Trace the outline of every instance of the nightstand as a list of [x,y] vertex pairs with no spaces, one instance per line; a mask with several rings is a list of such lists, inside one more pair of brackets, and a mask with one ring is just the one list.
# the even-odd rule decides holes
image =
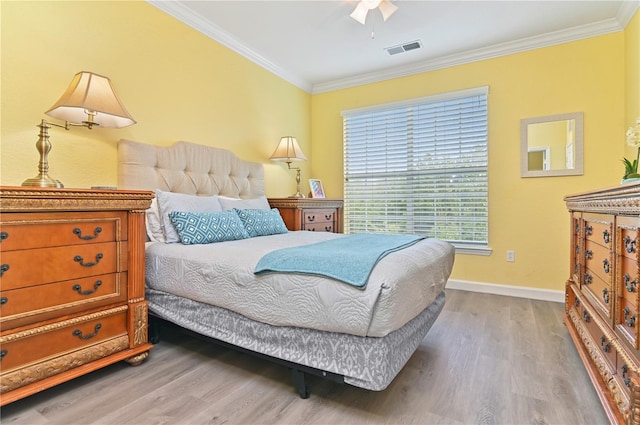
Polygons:
[[148,309],[145,297],[145,212],[154,196],[152,192],[133,191],[0,187],[0,350],[1,362],[0,381],[1,405],[6,404],[121,360],[137,365],[145,359],[152,346],[148,341]]
[[296,198],[269,198],[268,200],[271,207],[278,209],[288,229],[292,231],[300,230],[342,233],[343,199]]

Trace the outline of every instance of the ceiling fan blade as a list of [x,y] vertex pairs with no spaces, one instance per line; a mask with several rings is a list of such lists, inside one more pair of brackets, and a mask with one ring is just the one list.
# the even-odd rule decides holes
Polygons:
[[363,25],[365,25],[367,14],[369,10],[363,2],[361,2],[363,1],[359,2],[354,10],[350,15],[352,18],[359,22]]
[[393,4],[388,0],[382,0],[378,7],[383,17],[383,21],[386,21],[393,13],[397,11],[398,7]]

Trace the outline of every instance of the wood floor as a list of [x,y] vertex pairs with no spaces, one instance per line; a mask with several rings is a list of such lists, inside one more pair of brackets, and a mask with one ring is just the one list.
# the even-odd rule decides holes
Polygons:
[[153,350],[148,361],[136,368],[122,362],[3,407],[0,414],[3,424],[398,424],[606,424],[607,419],[562,322],[563,305],[555,303],[452,290],[448,290],[445,309],[421,345],[405,367],[385,391],[373,392],[315,377],[309,378],[311,397],[305,400],[299,398],[290,383],[290,373],[286,368],[178,333],[169,332]]

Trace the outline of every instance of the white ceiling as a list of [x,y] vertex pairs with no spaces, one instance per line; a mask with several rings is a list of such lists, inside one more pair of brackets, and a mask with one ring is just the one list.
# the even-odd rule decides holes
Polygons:
[[[378,10],[370,11],[364,26],[348,16],[358,3],[350,0],[246,1],[181,1],[147,0],[153,5],[255,62],[308,92],[317,93],[455,65],[622,30],[640,5],[639,0],[569,1],[473,1],[391,0],[399,9],[384,23]],[[419,39],[424,48],[391,56],[383,49]]]

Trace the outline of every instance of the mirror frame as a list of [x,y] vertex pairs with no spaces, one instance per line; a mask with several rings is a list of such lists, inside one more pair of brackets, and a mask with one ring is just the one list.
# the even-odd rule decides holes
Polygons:
[[[521,120],[521,177],[546,177],[561,176],[584,175],[583,146],[583,112],[577,112],[575,113],[570,113],[531,118]],[[565,120],[575,120],[575,165],[573,169],[541,170],[530,171],[528,161],[528,125],[531,124],[561,121]]]

